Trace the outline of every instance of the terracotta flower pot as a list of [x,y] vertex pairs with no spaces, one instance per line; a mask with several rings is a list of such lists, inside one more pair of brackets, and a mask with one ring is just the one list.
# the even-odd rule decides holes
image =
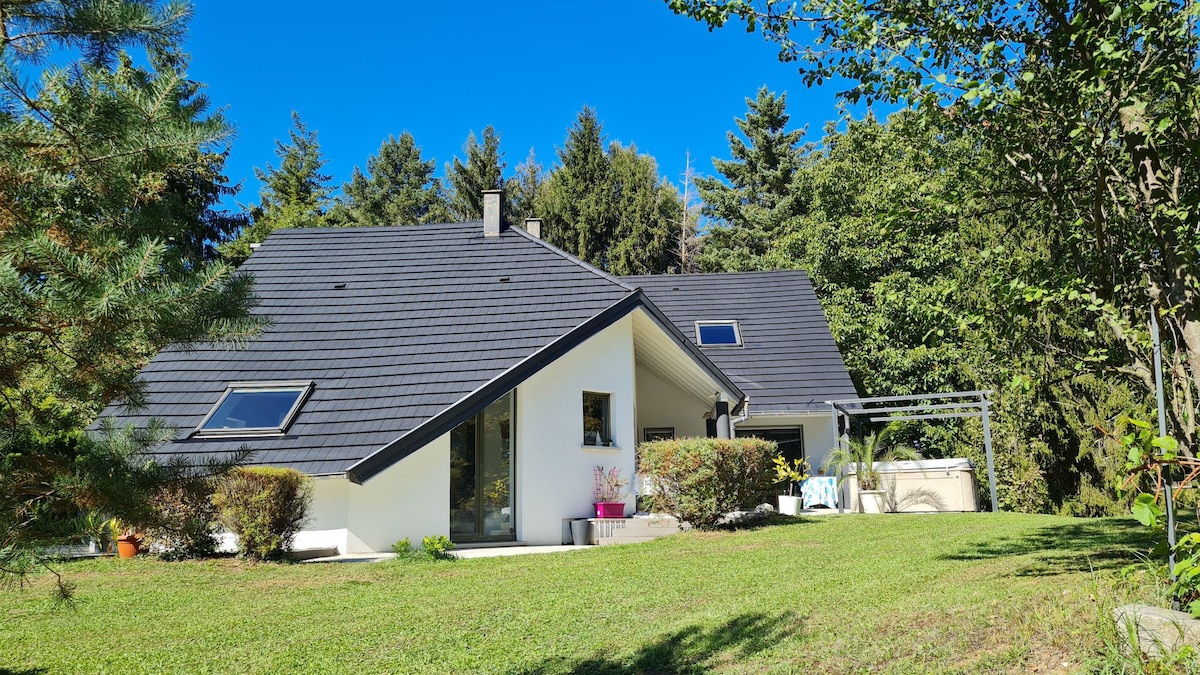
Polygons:
[[118,545],[118,554],[120,558],[126,559],[135,557],[140,551],[140,538],[135,535],[120,536],[117,541]]

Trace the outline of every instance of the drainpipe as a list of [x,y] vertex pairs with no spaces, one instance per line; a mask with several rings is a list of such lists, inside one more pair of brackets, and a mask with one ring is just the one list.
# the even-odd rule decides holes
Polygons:
[[732,438],[729,408],[729,401],[718,401],[715,406],[716,428],[717,438],[727,439]]

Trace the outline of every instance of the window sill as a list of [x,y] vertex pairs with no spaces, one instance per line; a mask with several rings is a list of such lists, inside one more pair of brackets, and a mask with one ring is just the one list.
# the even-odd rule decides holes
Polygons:
[[610,445],[609,446],[585,444],[581,446],[581,450],[588,452],[613,453],[617,453],[621,452],[621,447]]

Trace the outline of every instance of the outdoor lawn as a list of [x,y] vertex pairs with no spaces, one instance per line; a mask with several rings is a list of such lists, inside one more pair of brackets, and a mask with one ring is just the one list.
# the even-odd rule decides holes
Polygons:
[[1141,527],[1130,519],[1089,520],[1012,514],[828,516],[734,532],[690,533],[649,543],[554,554],[442,562],[251,564],[232,559],[184,563],[107,559],[65,563],[58,568],[79,586],[74,609],[56,609],[49,603],[49,578],[42,576],[24,590],[0,591],[0,673],[119,672],[504,672],[508,673],[727,672],[1053,672],[1097,669],[1113,638],[1103,632],[1101,615],[1126,598],[1115,573],[1149,545]]

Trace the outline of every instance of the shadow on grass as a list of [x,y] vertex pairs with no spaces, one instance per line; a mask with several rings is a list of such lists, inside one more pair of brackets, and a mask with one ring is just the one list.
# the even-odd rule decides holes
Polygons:
[[690,626],[665,636],[636,650],[633,654],[624,657],[606,654],[599,654],[583,660],[573,661],[563,658],[552,659],[522,672],[526,675],[563,672],[581,675],[614,675],[630,673],[703,673],[724,664],[738,663],[801,631],[803,620],[791,611],[771,615],[760,613],[738,616],[718,626],[706,629],[698,626]]
[[0,667],[0,675],[41,675],[48,672],[45,668],[20,669],[11,669],[3,667]]
[[941,556],[939,559],[967,561],[1036,554],[1034,564],[1022,568],[1016,572],[1016,576],[1046,576],[1071,572],[1081,572],[1117,569],[1134,562],[1156,543],[1155,535],[1135,521],[1116,521],[1109,519],[1080,519],[1069,524],[1045,527],[1024,536],[1014,537],[998,537],[975,543],[957,552]]
[[800,516],[790,516],[777,513],[769,513],[762,515],[719,525],[715,529],[719,531],[739,531],[746,530],[751,531],[774,526],[802,524],[812,524],[817,522],[816,518]]

